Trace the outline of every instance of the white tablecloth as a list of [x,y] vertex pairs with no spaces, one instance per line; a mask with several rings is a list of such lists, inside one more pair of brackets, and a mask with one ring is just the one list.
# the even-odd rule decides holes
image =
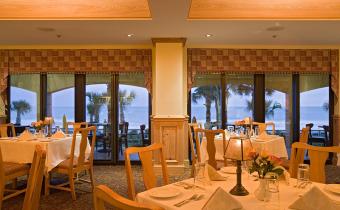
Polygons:
[[[46,150],[46,167],[47,171],[51,170],[64,160],[68,158],[70,154],[72,142],[72,137],[66,137],[66,138],[54,140],[49,142],[40,142],[39,140],[31,141],[4,140],[0,140],[0,145],[2,152],[3,161],[7,162],[22,163],[32,163],[33,158],[36,145],[41,145],[44,150]],[[75,155],[79,154],[79,145],[81,136],[79,134],[76,139],[76,144]],[[91,150],[89,142],[86,149],[86,155],[90,154]]]
[[[280,136],[273,135],[269,135],[269,138],[264,141],[255,139],[256,138],[251,138],[252,145],[254,149],[258,152],[260,152],[265,149],[267,151],[271,154],[276,156],[279,157],[288,158],[288,155],[286,147],[284,138]],[[218,138],[215,139],[216,153],[216,160],[223,160],[223,143],[222,139]],[[201,152],[202,160],[209,160],[206,148],[207,143],[205,138],[203,138],[201,145]],[[229,138],[225,137],[227,138],[227,142],[226,143],[228,142]]]
[[[192,189],[186,190],[181,187],[173,185],[168,185],[163,187],[170,187],[175,188],[181,191],[181,194],[176,197],[167,199],[158,199],[150,197],[147,191],[137,194],[137,201],[143,203],[156,205],[165,209],[166,210],[197,210],[201,209],[215,190],[219,187],[223,188],[227,193],[235,186],[236,182],[236,175],[230,175],[226,181],[213,181],[211,186],[205,186],[205,191],[197,189],[196,188],[194,192]],[[325,184],[317,183],[313,183],[308,188],[302,189],[294,188],[296,181],[295,179],[291,179],[291,182],[289,186],[282,180],[279,185],[280,195],[280,209],[284,209],[287,210],[290,205],[297,199],[298,199],[301,194],[305,192],[313,186],[317,186],[329,196],[333,200],[340,202],[340,196],[336,195],[324,190]],[[245,210],[270,210],[267,207],[267,203],[257,200],[254,195],[254,191],[258,188],[259,182],[257,181],[253,181],[252,178],[247,178],[247,175],[243,175],[242,185],[249,191],[249,195],[245,196],[232,196],[236,199],[241,203]],[[201,194],[204,193],[204,199],[197,201],[193,201],[181,207],[176,207],[173,205],[185,199],[190,197],[194,194]],[[185,180],[186,182],[193,183],[192,179],[188,180]]]

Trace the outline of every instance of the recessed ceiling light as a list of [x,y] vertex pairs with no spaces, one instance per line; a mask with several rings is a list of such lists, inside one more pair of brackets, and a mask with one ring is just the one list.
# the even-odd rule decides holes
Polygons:
[[212,37],[212,34],[206,34],[207,39],[208,38]]
[[126,36],[131,37],[135,36],[133,35],[135,34],[129,34]]

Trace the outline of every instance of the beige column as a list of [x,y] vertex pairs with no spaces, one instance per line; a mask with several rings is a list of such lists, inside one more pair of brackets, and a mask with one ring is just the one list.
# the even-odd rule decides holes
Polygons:
[[174,175],[182,173],[188,162],[188,139],[187,126],[188,120],[186,106],[187,102],[186,83],[186,72],[185,57],[186,55],[184,46],[185,44],[185,39],[181,38],[156,38],[152,40],[154,45],[153,56],[153,86],[152,111],[153,115],[151,119],[151,131],[152,141],[162,143],[164,147],[164,152],[170,174]]

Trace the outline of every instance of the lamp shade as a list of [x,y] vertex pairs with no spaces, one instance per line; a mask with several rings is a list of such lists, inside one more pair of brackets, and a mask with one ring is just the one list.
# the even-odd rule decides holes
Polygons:
[[225,157],[229,159],[245,161],[243,160],[250,160],[249,154],[252,150],[252,146],[251,142],[249,138],[230,138],[230,139],[225,150]]

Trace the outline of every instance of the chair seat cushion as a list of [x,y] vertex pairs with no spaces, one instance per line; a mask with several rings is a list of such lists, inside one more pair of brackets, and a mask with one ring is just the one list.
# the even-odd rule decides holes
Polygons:
[[[65,160],[60,163],[57,167],[61,168],[68,169],[70,166],[71,159],[69,158]],[[78,161],[76,157],[73,161],[73,165],[71,166],[75,167],[78,165]],[[84,165],[85,164],[89,164],[89,161],[85,161]]]
[[22,171],[28,171],[30,167],[29,166],[28,164],[20,164],[16,163],[4,162],[3,167],[4,167],[4,171],[6,176]]

